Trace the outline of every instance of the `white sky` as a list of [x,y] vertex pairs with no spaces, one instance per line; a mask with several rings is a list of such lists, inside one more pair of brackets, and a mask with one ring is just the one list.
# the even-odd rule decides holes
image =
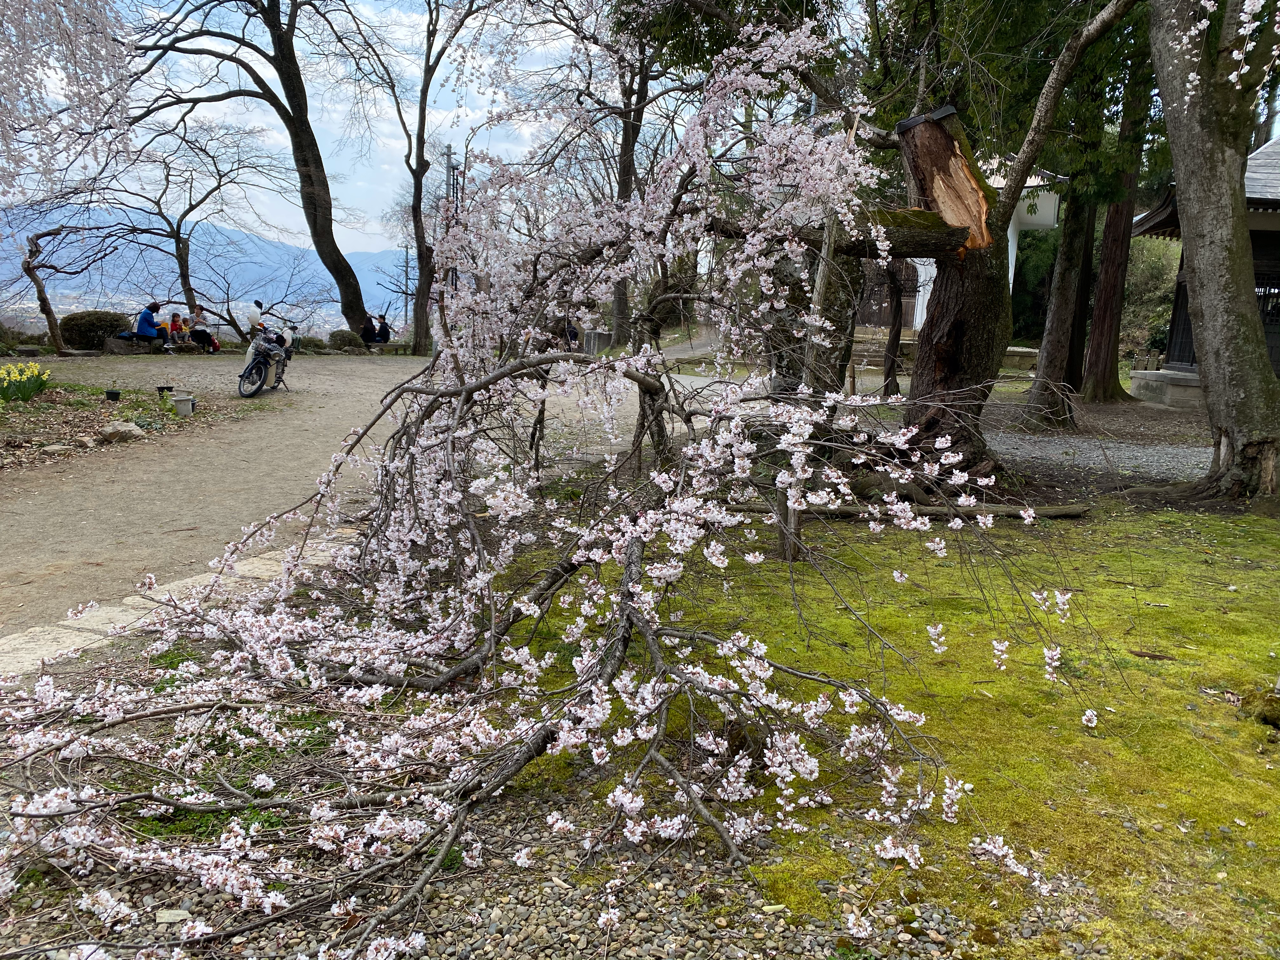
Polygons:
[[[381,251],[397,246],[394,239],[384,234],[381,218],[383,213],[392,203],[397,190],[409,182],[404,162],[404,141],[397,128],[388,125],[369,142],[342,147],[342,118],[330,113],[315,119],[316,132],[321,143],[335,201],[363,223],[357,225],[335,224],[336,235],[344,252]],[[258,200],[263,218],[293,233],[279,238],[299,246],[311,247],[304,219],[294,197],[286,198],[264,193]],[[473,108],[437,110],[436,138],[442,145],[451,142],[458,157],[473,129],[482,125],[486,111]],[[518,130],[483,130],[472,143],[478,149],[510,157],[524,153],[530,143]],[[278,146],[287,151],[287,141],[281,135]],[[276,127],[265,114],[262,121]],[[443,167],[443,155],[436,160]]]

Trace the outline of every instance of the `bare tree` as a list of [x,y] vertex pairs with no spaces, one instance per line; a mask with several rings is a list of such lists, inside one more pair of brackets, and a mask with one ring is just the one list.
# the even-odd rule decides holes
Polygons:
[[[431,189],[430,176],[438,151],[432,135],[431,105],[449,65],[447,58],[457,50],[469,31],[479,31],[494,4],[485,0],[420,0],[414,28],[409,34],[386,25],[376,37],[368,26],[370,71],[391,103],[391,108],[405,145],[404,164],[409,176],[409,194],[396,204],[402,238],[413,248],[416,271],[411,299],[413,314],[413,353],[423,355],[430,351],[431,293],[436,277],[434,230],[439,194]],[[455,171],[444,171],[445,183],[450,183]]]
[[376,57],[367,41],[371,32],[362,12],[346,0],[252,0],[248,4],[229,0],[181,3],[142,24],[135,46],[144,59],[134,78],[134,92],[142,101],[132,114],[133,123],[151,122],[155,117],[183,115],[196,108],[237,101],[256,104],[276,115],[290,143],[301,206],[317,255],[337,285],[342,315],[351,329],[359,330],[367,316],[358,276],[341,250],[335,234],[335,206],[324,156],[310,115],[316,80],[324,77],[333,96],[343,96],[353,128],[368,120],[376,109],[374,90],[380,78]]
[[284,195],[291,189],[291,171],[278,155],[266,148],[262,129],[184,118],[168,129],[143,130],[144,137],[128,161],[104,176],[78,200],[82,219],[101,224],[120,241],[120,251],[111,262],[101,264],[102,282],[154,289],[172,287],[171,277],[176,275],[177,297],[192,312],[198,302],[216,299],[201,280],[202,268],[218,260],[239,259],[225,256],[226,241],[212,227],[229,228],[249,233],[271,232],[275,229],[258,214],[254,193],[268,192]]
[[[36,294],[38,307],[47,324],[49,342],[61,356],[67,349],[61,335],[60,322],[46,288],[45,276],[75,277],[84,274],[115,253],[110,234],[87,227],[62,224],[29,234],[26,238],[26,253],[21,262],[21,270],[32,285]],[[91,242],[74,243],[69,241],[81,240],[86,234],[92,238]]]

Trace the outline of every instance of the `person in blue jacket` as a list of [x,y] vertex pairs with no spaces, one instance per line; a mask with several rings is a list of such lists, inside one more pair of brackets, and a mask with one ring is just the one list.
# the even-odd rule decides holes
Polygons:
[[156,314],[160,309],[160,303],[152,301],[139,315],[134,332],[136,338],[154,340],[159,339],[167,350],[169,347],[168,331],[156,323]]

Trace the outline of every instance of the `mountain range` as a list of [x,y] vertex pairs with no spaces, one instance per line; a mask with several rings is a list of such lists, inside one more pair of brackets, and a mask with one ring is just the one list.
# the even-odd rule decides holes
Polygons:
[[[244,313],[255,298],[279,306],[278,311],[319,332],[345,326],[338,308],[335,285],[312,248],[208,222],[198,223],[191,235],[192,284],[212,308],[230,302],[234,311]],[[165,302],[182,302],[175,261],[162,251],[134,243],[119,243],[109,257],[78,275],[47,274],[46,285],[55,310],[59,315],[81,309],[112,309],[132,314],[152,298]],[[347,258],[359,278],[367,307],[374,314],[385,313],[395,326],[404,312],[403,297],[405,252],[399,248],[379,251],[348,253]],[[33,287],[21,272],[20,248],[14,245],[0,263],[11,319],[38,319]],[[45,259],[59,266],[69,265],[88,248],[81,238],[120,222],[124,214],[106,209],[79,215],[76,221],[92,228],[59,248],[50,244]],[[19,237],[47,228],[42,224],[16,231]],[[45,217],[47,225],[58,223],[56,217]]]

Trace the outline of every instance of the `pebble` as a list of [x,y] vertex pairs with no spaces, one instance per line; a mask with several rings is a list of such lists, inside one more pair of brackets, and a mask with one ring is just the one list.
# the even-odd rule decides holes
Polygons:
[[[850,944],[846,918],[855,909],[872,924],[872,935],[842,954],[893,960],[930,960],[934,957],[969,958],[990,953],[984,944],[1004,944],[1017,938],[1032,952],[1049,946],[1048,934],[1060,935],[1101,913],[1092,890],[1074,877],[1054,878],[1055,896],[1038,900],[1001,930],[978,926],[941,903],[929,903],[908,879],[901,890],[881,890],[874,882],[871,850],[855,851],[838,877],[817,882],[818,889],[832,903],[831,920],[792,915],[785,905],[764,900],[744,873],[704,852],[695,860],[673,855],[654,860],[630,846],[584,873],[575,873],[576,855],[554,853],[558,841],[522,833],[526,826],[511,831],[511,852],[530,844],[544,850],[545,870],[514,870],[498,857],[484,873],[433,885],[437,896],[423,904],[412,927],[427,935],[426,960],[568,960],[603,953],[607,933],[596,923],[612,893],[622,911],[621,924],[607,935],[610,956],[654,960],[749,960],[835,957]],[[194,918],[225,928],[254,919],[232,895],[204,890],[191,881],[126,882],[114,892],[155,911],[139,914],[138,936],[170,939],[184,920]],[[326,915],[314,919],[286,918],[278,926],[231,938],[222,950],[249,960],[311,956],[347,921]],[[1107,945],[1062,939],[1061,946],[1075,956],[1106,955]],[[15,941],[17,929],[0,934],[0,951]],[[377,890],[362,887],[355,894],[376,903]],[[604,884],[614,877],[628,882],[612,892]],[[635,861],[629,872],[616,869],[618,860]],[[987,880],[1014,882],[990,872]],[[867,904],[868,895],[886,898]]]

